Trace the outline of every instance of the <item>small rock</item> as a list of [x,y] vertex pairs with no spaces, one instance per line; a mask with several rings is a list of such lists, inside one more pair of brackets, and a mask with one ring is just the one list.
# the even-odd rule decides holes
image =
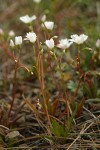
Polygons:
[[23,136],[17,131],[11,131],[13,132],[9,132],[6,136],[5,139],[6,141],[11,140],[17,140],[23,138]]

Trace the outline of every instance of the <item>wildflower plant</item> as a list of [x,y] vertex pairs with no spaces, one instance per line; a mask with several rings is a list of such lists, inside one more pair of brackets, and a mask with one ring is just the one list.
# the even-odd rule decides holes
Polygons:
[[[82,34],[79,35],[75,34],[71,35],[69,39],[67,38],[62,38],[59,36],[53,35],[53,31],[56,24],[52,21],[47,21],[47,15],[41,15],[38,19],[38,16],[34,15],[30,17],[29,15],[26,15],[18,18],[29,27],[29,31],[22,36],[15,36],[15,33],[12,31],[9,32],[10,41],[9,39],[9,46],[13,51],[12,57],[13,57],[15,65],[14,74],[13,92],[11,104],[8,112],[8,116],[7,120],[6,125],[9,126],[13,107],[16,97],[16,93],[17,73],[19,67],[26,69],[28,73],[30,73],[38,79],[40,86],[40,92],[39,96],[37,100],[37,107],[24,97],[24,101],[33,111],[37,115],[40,120],[39,115],[43,112],[47,119],[47,125],[48,123],[47,131],[50,136],[54,135],[60,137],[67,137],[70,133],[71,129],[76,122],[76,118],[80,117],[85,101],[85,94],[87,98],[96,98],[98,92],[96,83],[96,80],[93,75],[92,69],[84,71],[81,57],[81,53],[84,52],[85,44],[89,38],[88,35]],[[30,68],[25,67],[21,63],[21,56],[22,46],[24,46],[28,43],[32,46],[33,52],[32,58],[33,62]],[[54,90],[56,90],[57,94],[56,98],[51,102],[52,93],[49,89],[48,83],[46,83],[50,78],[52,82],[52,85],[54,85]],[[76,78],[72,82],[72,75],[71,72],[65,82],[64,75],[68,75],[67,66],[71,69]],[[42,39],[40,33],[38,33],[37,26],[33,25],[37,19],[39,22],[38,26],[39,31],[43,31],[42,33]],[[76,52],[74,56],[71,55],[72,45],[76,45],[75,50]],[[57,113],[60,105],[64,106],[63,112],[59,109],[59,115]],[[95,44],[99,50],[100,42],[99,39]],[[39,4],[42,0],[33,0],[33,2]],[[93,56],[92,54],[90,62],[94,63]],[[15,51],[19,52],[18,53],[18,57],[15,56]],[[78,95],[79,100],[77,103],[76,101]],[[1,34],[3,35],[3,31],[1,30]],[[58,78],[56,77],[58,72]],[[87,47],[88,51],[90,49]],[[56,116],[58,115],[58,119]],[[43,36],[44,32],[44,38]],[[46,80],[47,77],[47,81]]]
[[[70,119],[70,115],[73,116],[73,119],[71,120],[74,120],[75,114],[74,115],[72,114],[76,112],[76,114],[78,113],[77,110],[79,110],[79,108],[76,110],[75,108],[75,112],[73,112],[73,109],[71,105],[73,102],[77,94],[80,87],[82,77],[86,76],[85,75],[82,70],[81,68],[80,59],[80,55],[81,51],[82,50],[78,49],[78,53],[76,57],[76,66],[79,72],[80,73],[78,86],[77,86],[75,91],[71,99],[68,98],[66,91],[64,80],[62,82],[65,94],[64,95],[60,87],[60,86],[57,82],[54,71],[53,71],[51,59],[52,61],[52,56],[53,56],[55,61],[58,65],[58,66],[61,76],[63,76],[62,70],[61,67],[61,61],[59,64],[59,60],[57,57],[56,51],[56,47],[62,50],[64,51],[62,52],[68,52],[69,47],[73,44],[76,43],[80,49],[79,45],[83,44],[87,39],[88,37],[87,35],[81,34],[79,37],[76,33],[75,35],[71,35],[71,39],[61,39],[57,45],[55,45],[54,39],[51,37],[50,39],[46,39],[46,41],[44,42],[47,47],[47,51],[49,64],[50,70],[52,77],[53,80],[59,93],[59,95],[62,99],[66,106],[65,111],[67,111],[68,126],[68,130],[65,132],[69,132],[71,127]],[[41,46],[41,49],[44,49],[43,45],[39,45],[38,50],[39,48],[39,51],[36,51],[36,47],[34,46],[34,55],[35,65],[34,67],[36,68],[37,76],[39,80],[41,87],[41,91],[43,98],[43,105],[39,104],[41,105],[41,109],[43,108],[45,112],[49,122],[49,125],[54,133],[53,128],[55,128],[55,124],[59,124],[54,121],[52,123],[52,119],[50,119],[49,112],[50,114],[49,110],[51,109],[50,102],[48,103],[46,100],[45,94],[46,88],[45,90],[44,74],[44,70],[42,57],[43,53],[40,53],[40,48]],[[26,40],[28,41],[34,45],[34,44],[38,38],[35,32],[31,31],[27,33],[26,34],[24,40],[25,42]],[[10,45],[11,47],[18,46],[22,44],[22,37],[20,36],[16,37],[15,36],[15,41],[14,43],[11,39],[10,41]],[[46,21],[43,23],[45,28],[44,33],[45,31],[46,30],[50,30],[52,31],[54,26],[54,22],[50,21]],[[36,17],[33,17],[29,18],[27,14],[26,16],[20,18],[20,20],[26,23],[29,23],[36,19]],[[53,108],[57,109],[57,107],[55,107],[55,102]],[[58,100],[56,104],[58,105],[59,101]],[[68,99],[66,100],[65,101],[65,96]],[[78,114],[78,115],[79,116],[81,114]],[[82,107],[80,108],[81,110],[82,108]],[[61,128],[63,128],[62,126]]]

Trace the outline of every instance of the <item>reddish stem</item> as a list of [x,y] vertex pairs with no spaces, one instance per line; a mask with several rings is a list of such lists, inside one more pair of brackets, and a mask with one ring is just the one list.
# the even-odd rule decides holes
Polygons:
[[44,73],[43,64],[41,56],[40,57],[41,70],[41,76],[42,88],[44,91]]
[[72,103],[75,97],[76,96],[79,89],[82,77],[83,76],[81,76],[78,82],[78,85],[71,99],[70,103]]
[[[16,59],[17,59],[7,47],[7,45],[3,44],[0,43],[0,48],[2,48],[5,52],[8,57],[16,63]],[[18,64],[19,67],[21,67],[28,72],[29,72],[28,68],[23,64],[19,61]]]
[[8,116],[6,125],[8,128],[9,122],[9,121],[11,114],[14,102],[16,94],[16,79],[18,66],[18,62],[16,62],[15,66],[14,79],[13,88],[13,92],[12,99],[10,107],[8,114]]
[[56,79],[54,75],[54,71],[53,73],[51,62],[50,53],[48,51],[49,64],[50,69],[52,76],[53,79],[55,83],[57,89],[59,93],[59,96],[63,99],[64,99],[61,91],[57,82],[56,83]]
[[[43,66],[42,59],[40,55],[40,52],[38,55],[39,68],[39,80],[41,84],[41,91],[44,96],[43,91],[44,93],[44,73]],[[40,76],[40,72],[41,74],[41,79]]]
[[80,51],[78,51],[78,53],[76,57],[77,64],[77,68],[80,74],[80,79],[79,77],[78,85],[71,99],[70,103],[72,103],[74,99],[78,92],[81,82],[81,80],[84,75],[84,73],[80,66]]

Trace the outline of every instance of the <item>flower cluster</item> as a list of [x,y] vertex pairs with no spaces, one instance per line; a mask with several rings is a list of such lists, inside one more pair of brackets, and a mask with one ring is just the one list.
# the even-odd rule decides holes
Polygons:
[[[43,15],[41,19],[42,25],[42,27],[47,29],[48,30],[53,30],[54,26],[54,22],[50,21],[46,21],[46,15]],[[23,23],[24,23],[28,24],[35,20],[37,17],[34,15],[30,17],[28,16],[30,15],[26,15],[19,18]]]
[[72,35],[71,34],[71,39],[72,37],[71,41],[77,43],[78,45],[82,44],[87,40],[88,36],[83,34],[79,35],[79,36],[76,34]]
[[12,39],[11,41],[10,39],[10,46],[13,47],[16,45],[17,47],[17,45],[21,45],[22,43],[22,36],[16,36],[15,39],[15,44]]
[[[27,33],[24,39],[25,40],[27,40],[31,42],[31,43],[35,43],[36,41],[36,34],[34,32],[30,32],[28,33]],[[10,39],[10,46],[13,47],[16,45],[17,47],[17,45],[21,45],[22,43],[22,36],[19,36],[15,37],[15,44],[12,39],[11,41]]]
[[[75,34],[76,35],[71,35],[71,39],[66,39],[68,38],[59,40],[59,44],[57,44],[57,47],[63,49],[61,50],[65,50],[69,48],[73,43],[74,42],[79,45],[83,43],[87,40],[88,36],[83,34],[79,35],[79,36]],[[52,37],[50,40],[46,40],[45,43],[49,49],[53,49],[54,47],[54,41]]]
[[[67,49],[74,43],[78,44],[78,45],[82,44],[87,40],[88,36],[84,34],[79,35],[75,34],[70,36],[72,37],[70,39],[64,38],[66,39],[60,39],[58,45],[57,43],[57,47],[65,51]],[[43,15],[41,19],[42,25],[42,27],[48,30],[52,31],[54,27],[54,22],[50,21],[46,21],[46,15]],[[27,40],[31,42],[31,43],[35,43],[37,38],[36,33],[34,32],[28,32],[30,33],[26,33],[24,40]],[[20,17],[20,20],[25,23],[28,24],[30,23],[37,18],[35,15],[34,15],[30,17],[28,16],[30,15],[27,15]],[[51,50],[53,50],[55,46],[54,40],[55,39],[51,38],[47,40],[46,39],[45,43],[47,47]],[[10,46],[21,45],[22,43],[22,36],[17,36],[19,37],[15,37],[15,44],[12,39],[11,41],[10,39]],[[11,36],[15,35],[14,34],[12,30],[9,34]],[[38,3],[42,0],[34,0],[34,2]]]

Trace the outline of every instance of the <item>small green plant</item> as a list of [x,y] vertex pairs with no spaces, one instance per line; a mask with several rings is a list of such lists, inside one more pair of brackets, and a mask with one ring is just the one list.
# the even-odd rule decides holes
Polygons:
[[64,117],[64,124],[62,124],[54,119],[52,119],[51,123],[52,121],[52,124],[51,131],[54,136],[59,137],[68,137],[68,136],[70,133],[72,126],[74,123],[74,119],[76,114],[76,110],[74,110],[71,116],[70,116],[67,120],[65,115]]

